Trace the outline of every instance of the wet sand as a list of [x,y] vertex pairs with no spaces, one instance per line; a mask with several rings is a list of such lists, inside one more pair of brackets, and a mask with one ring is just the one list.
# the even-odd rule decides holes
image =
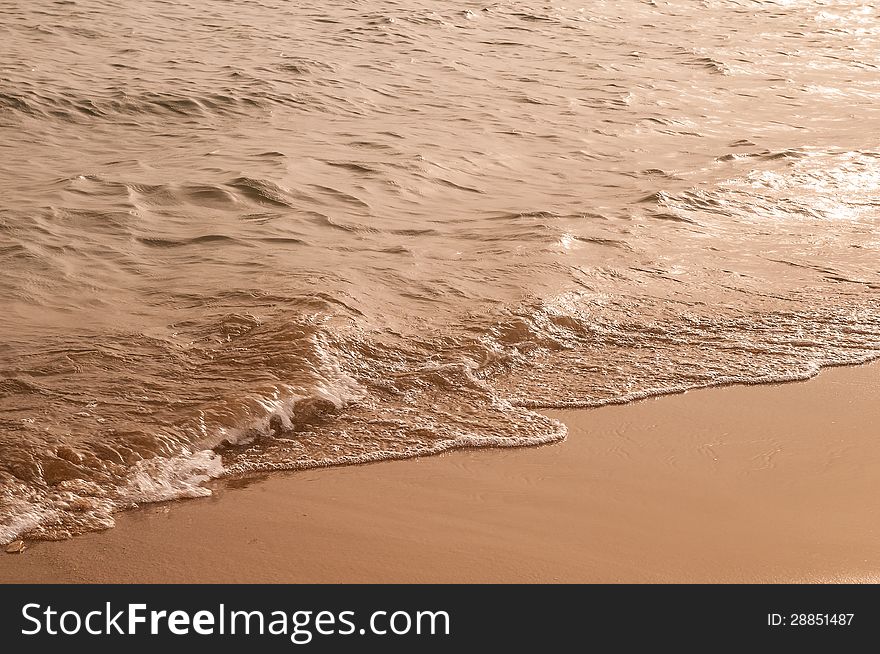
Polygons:
[[600,409],[549,412],[569,425],[569,439],[557,445],[526,449],[461,451],[428,458],[269,476],[219,484],[212,498],[159,505],[119,515],[117,528],[56,543],[32,543],[22,555],[0,555],[0,581],[41,582],[729,582],[876,581],[880,570],[877,477],[880,467],[880,363],[858,367],[827,369],[811,381],[771,386],[740,386],[701,390]]

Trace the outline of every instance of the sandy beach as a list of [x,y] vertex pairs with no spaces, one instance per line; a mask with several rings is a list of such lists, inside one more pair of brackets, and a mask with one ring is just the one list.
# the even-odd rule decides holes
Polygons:
[[600,409],[551,412],[570,427],[566,442],[538,448],[462,451],[420,459],[248,478],[218,483],[211,498],[150,506],[118,516],[116,528],[62,542],[33,542],[22,555],[0,555],[0,580],[7,582],[739,582],[876,581],[878,545],[876,477],[880,462],[879,364],[826,370],[810,381],[768,386],[738,386],[701,390]]
[[[852,0],[792,1],[677,0],[568,4],[392,2],[93,0],[4,4],[0,48],[0,412],[0,580],[167,581],[578,581],[873,580],[878,367],[853,368],[880,357],[880,143],[863,126],[880,124],[880,105],[878,8]],[[585,410],[684,389],[686,395]],[[2,553],[24,538],[24,554]]]

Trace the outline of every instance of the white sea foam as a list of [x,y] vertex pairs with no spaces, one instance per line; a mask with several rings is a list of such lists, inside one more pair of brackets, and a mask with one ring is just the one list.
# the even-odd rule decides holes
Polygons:
[[132,469],[128,476],[122,495],[122,499],[134,502],[156,502],[174,499],[200,497],[210,495],[211,491],[203,486],[204,482],[221,476],[224,471],[221,457],[209,449],[173,457],[157,457],[139,462]]

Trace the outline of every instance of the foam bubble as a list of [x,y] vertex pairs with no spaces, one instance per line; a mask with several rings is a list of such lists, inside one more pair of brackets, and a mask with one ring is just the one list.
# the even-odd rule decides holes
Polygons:
[[122,499],[134,502],[156,502],[182,498],[204,497],[211,494],[210,490],[202,485],[206,481],[220,477],[224,471],[221,457],[209,449],[169,458],[158,457],[140,462],[132,468],[122,494]]

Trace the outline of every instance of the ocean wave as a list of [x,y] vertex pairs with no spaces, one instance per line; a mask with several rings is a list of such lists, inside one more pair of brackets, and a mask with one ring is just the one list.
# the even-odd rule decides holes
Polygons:
[[496,2],[472,9],[417,0],[347,3],[95,1],[85,3],[6,3],[0,54],[0,194],[0,539],[65,537],[112,526],[115,514],[137,504],[206,495],[217,479],[263,470],[298,469],[426,455],[457,448],[537,445],[563,439],[565,427],[538,412],[546,407],[594,407],[720,384],[780,382],[807,378],[825,366],[865,362],[880,353],[879,267],[880,150],[867,129],[878,120],[876,65],[879,32],[855,1],[738,3],[706,0],[695,13],[691,0],[598,2],[585,7]]
[[[623,322],[612,300],[587,294],[567,294],[546,302],[516,306],[476,334],[424,339],[339,327],[338,318],[304,319],[282,314],[270,319],[231,315],[210,324],[177,325],[192,344],[177,373],[166,355],[155,369],[139,369],[142,388],[171,375],[200,391],[194,394],[177,385],[174,391],[181,409],[168,416],[166,404],[94,402],[67,419],[65,428],[90,430],[100,416],[118,423],[134,409],[137,417],[128,433],[108,432],[75,445],[56,442],[42,455],[38,445],[15,467],[6,462],[0,508],[3,538],[64,538],[79,532],[112,526],[114,513],[140,503],[208,495],[204,482],[219,477],[271,470],[295,470],[422,456],[458,448],[530,446],[564,439],[565,426],[536,412],[543,408],[598,407],[709,386],[784,382],[810,378],[823,366],[861,363],[880,356],[880,313],[844,311],[726,316],[691,310],[673,317],[666,302],[643,303],[630,319]],[[33,388],[7,380],[0,403],[26,411]],[[212,386],[225,377],[238,377],[237,383],[224,383],[224,393],[237,390],[237,395],[213,398]],[[32,422],[18,429],[38,432],[42,423]],[[111,351],[97,361],[106,368]],[[130,360],[132,344],[123,346]]]

